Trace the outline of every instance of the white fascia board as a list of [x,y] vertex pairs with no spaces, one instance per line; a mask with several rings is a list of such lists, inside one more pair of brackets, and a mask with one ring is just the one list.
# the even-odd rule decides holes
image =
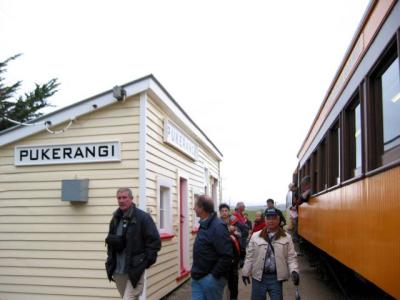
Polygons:
[[153,91],[156,94],[169,110],[169,112],[177,118],[177,119],[182,121],[187,128],[189,130],[201,141],[203,145],[221,161],[222,160],[222,156],[216,148],[208,141],[204,135],[187,117],[176,105],[164,91],[159,85],[158,83],[151,79],[150,80],[149,89]]
[[136,82],[135,83],[122,86],[125,89],[126,93],[126,97],[137,95],[149,89],[150,81],[149,77],[140,81]]
[[91,111],[95,110],[93,105],[96,105],[98,109],[116,102],[112,95],[112,92],[103,95],[98,98],[92,99],[79,104],[73,106],[69,108],[62,109],[58,112],[51,113],[47,116],[45,116],[39,121],[35,121],[35,123],[43,122],[43,125],[31,126],[22,126],[1,135],[0,147],[28,136],[35,134],[44,130],[46,130],[44,123],[50,120],[51,124],[51,128],[67,121],[78,117]]
[[[88,113],[118,102],[113,96],[113,92],[110,91],[92,99],[84,100],[79,103],[74,104],[69,107],[62,108],[58,111],[53,112],[40,118],[34,123],[43,123],[43,125],[31,126],[21,126],[6,132],[0,135],[0,147],[34,134],[46,130],[45,124],[46,120],[51,122],[51,127],[54,127],[72,119],[72,120]],[[143,80],[124,87],[127,93],[127,97],[138,94],[148,89],[149,85],[149,79],[145,79]]]
[[147,206],[146,187],[147,189],[146,181],[146,177],[147,145],[146,129],[147,125],[147,93],[140,93],[140,123],[139,154],[139,208],[146,211]]

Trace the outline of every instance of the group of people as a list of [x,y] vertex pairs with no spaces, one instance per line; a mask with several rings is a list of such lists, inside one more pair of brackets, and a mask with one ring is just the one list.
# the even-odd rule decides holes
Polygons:
[[[286,224],[286,220],[281,211],[275,207],[273,199],[268,199],[266,211],[257,211],[255,217],[253,227],[246,213],[244,213],[245,207],[243,202],[237,203],[234,213],[229,217],[229,206],[223,203],[219,207],[220,217],[228,226],[230,237],[232,241],[237,240],[236,244],[240,244],[240,255],[237,253],[232,262],[231,269],[227,276],[229,295],[229,299],[237,299],[238,295],[238,269],[242,267],[242,280],[245,285],[252,283],[251,295],[251,299],[265,299],[267,292],[272,300],[283,298],[282,287],[282,282],[289,279],[291,277],[295,285],[299,285],[299,274],[297,260],[297,256],[290,236],[283,228]],[[221,298],[204,297],[196,299],[221,299]],[[244,258],[243,262],[239,259]]]
[[311,189],[311,180],[310,176],[304,176],[300,183],[300,188],[294,183],[290,183],[288,188],[289,188],[286,198],[286,205],[289,209],[288,214],[290,218],[290,226],[288,229],[290,230],[294,242],[298,242],[300,240],[300,236],[298,234],[298,212],[299,206],[305,202],[308,202],[310,196],[312,192]]
[[[299,285],[299,273],[296,254],[291,236],[283,228],[286,221],[281,211],[275,207],[272,199],[267,199],[267,209],[263,212],[257,212],[253,225],[244,212],[245,206],[243,202],[237,203],[235,211],[231,214],[230,207],[226,204],[220,204],[219,209],[219,215],[215,212],[213,199],[206,195],[201,195],[195,201],[194,209],[196,216],[200,218],[198,231],[193,247],[193,261],[191,273],[192,300],[222,300],[224,295],[224,287],[228,285],[229,299],[237,299],[238,293],[239,269],[242,268],[242,279],[245,285],[252,283],[251,300],[265,299],[267,292],[272,300],[282,299],[282,282],[291,278],[295,285]],[[144,271],[156,262],[158,252],[161,248],[161,239],[155,224],[150,215],[136,207],[133,201],[132,191],[128,188],[120,188],[117,192],[118,209],[114,213],[110,222],[108,234],[106,238],[107,252],[106,268],[108,279],[114,281],[122,299],[139,299],[144,287]]]

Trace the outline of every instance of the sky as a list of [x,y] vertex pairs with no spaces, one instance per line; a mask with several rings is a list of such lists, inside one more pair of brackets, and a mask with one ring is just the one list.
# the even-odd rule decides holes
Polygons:
[[247,205],[265,205],[266,198],[272,198],[279,203],[284,203],[288,185],[297,164],[297,154],[315,117],[368,5],[368,0],[241,1],[227,0],[180,1],[174,0],[86,1],[42,1],[0,0],[0,62],[20,52],[24,55],[9,64],[5,82],[24,81],[20,93],[32,90],[35,83],[44,83],[56,77],[61,84],[58,91],[50,100],[58,109],[149,74],[153,74],[224,155],[221,166],[222,200],[233,205],[241,200]]

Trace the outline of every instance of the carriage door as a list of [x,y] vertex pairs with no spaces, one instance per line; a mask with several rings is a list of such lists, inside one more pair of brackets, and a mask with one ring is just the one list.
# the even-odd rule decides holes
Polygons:
[[180,276],[187,274],[189,271],[189,252],[188,254],[189,246],[189,234],[188,230],[189,226],[188,221],[188,186],[187,179],[180,177],[179,184],[180,182],[180,226],[179,230],[180,234],[179,240],[180,244]]

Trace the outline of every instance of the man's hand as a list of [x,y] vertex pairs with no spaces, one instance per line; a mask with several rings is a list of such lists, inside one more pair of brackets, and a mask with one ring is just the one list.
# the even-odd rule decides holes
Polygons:
[[245,286],[247,286],[247,284],[250,284],[250,278],[247,276],[242,276],[242,280]]
[[295,286],[298,286],[299,285],[299,281],[300,281],[299,275],[296,271],[292,271],[291,276],[291,278]]
[[302,198],[304,202],[308,202],[308,198],[309,198],[311,194],[311,190],[310,188],[306,190],[301,194],[301,198]]
[[239,264],[239,268],[243,268],[244,264],[244,260],[240,260]]

